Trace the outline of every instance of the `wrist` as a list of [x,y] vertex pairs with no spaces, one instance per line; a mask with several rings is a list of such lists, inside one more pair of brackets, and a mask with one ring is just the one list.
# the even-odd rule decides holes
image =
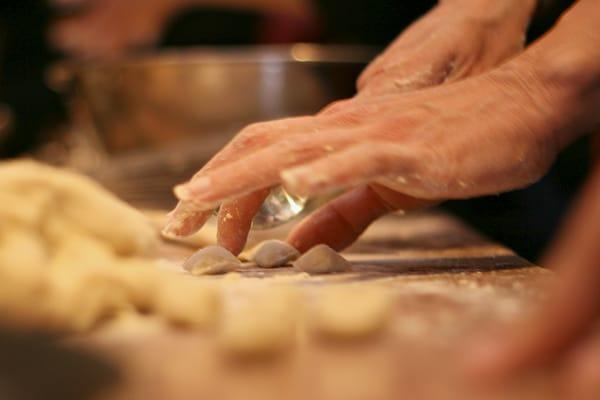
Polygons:
[[[547,36],[530,47],[517,62],[523,64],[521,70],[528,69],[548,97],[556,111],[556,130],[560,144],[565,145],[579,136],[592,131],[600,127],[600,61],[600,31],[595,28],[597,18],[600,14],[595,8],[587,10],[583,7],[574,9],[564,15],[558,24]],[[594,3],[582,1],[582,6]]]
[[559,151],[583,134],[589,133],[600,126],[600,71],[594,72],[587,57],[575,58],[566,54],[562,57],[552,57],[548,58],[548,54],[533,52],[527,52],[496,70],[499,76],[506,75],[512,75],[512,82],[520,88],[522,105],[536,110],[536,123],[532,131],[540,135],[540,139],[548,143],[552,143],[554,148]]

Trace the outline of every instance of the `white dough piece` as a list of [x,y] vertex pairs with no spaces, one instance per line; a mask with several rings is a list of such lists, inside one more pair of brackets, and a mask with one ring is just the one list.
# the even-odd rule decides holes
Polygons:
[[155,310],[168,321],[177,325],[192,328],[206,328],[212,326],[216,320],[219,309],[219,299],[218,292],[215,286],[208,283],[197,278],[185,277],[173,277],[166,282],[160,287],[156,302]]
[[280,267],[285,265],[292,261],[296,260],[300,255],[298,250],[286,242],[280,240],[271,239],[262,242],[247,252],[244,257],[255,263],[260,267],[267,268]]
[[284,349],[295,342],[299,304],[296,291],[292,286],[286,285],[271,284],[250,280],[238,285],[232,284],[224,286],[224,304],[218,331],[218,340],[222,348],[229,353],[236,355],[247,356],[268,355]]
[[327,273],[351,271],[352,267],[351,264],[338,253],[327,245],[322,244],[314,247],[299,258],[293,263],[294,268],[310,274],[320,274]]
[[390,319],[392,308],[392,298],[388,288],[373,284],[342,284],[320,288],[315,294],[316,298],[311,315],[311,322],[314,328],[323,335],[335,338],[352,339],[365,337],[380,331]]
[[219,246],[213,245],[199,250],[187,259],[183,265],[183,268],[194,275],[200,275],[223,274],[233,271],[241,267],[241,262],[234,255],[224,248]]

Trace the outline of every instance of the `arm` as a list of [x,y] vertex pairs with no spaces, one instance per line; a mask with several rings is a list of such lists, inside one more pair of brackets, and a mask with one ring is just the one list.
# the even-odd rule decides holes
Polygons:
[[[553,295],[537,316],[518,329],[512,328],[496,340],[486,340],[472,352],[469,362],[474,373],[495,378],[515,374],[525,368],[552,361],[587,335],[600,314],[600,269],[598,262],[598,239],[600,235],[600,170],[597,164],[595,170],[589,179],[556,241],[554,246],[545,258],[544,264],[560,272],[559,279],[554,288]],[[547,100],[561,105],[558,113],[553,119],[554,131],[552,135],[557,147],[561,148],[581,134],[592,131],[600,126],[600,31],[598,24],[600,17],[600,0],[581,0],[563,16],[555,28],[528,51],[526,63],[533,79],[539,82]],[[600,375],[600,371],[597,367],[590,376],[597,380]],[[566,375],[576,376],[572,371],[564,371]],[[597,347],[590,351],[600,354]]]

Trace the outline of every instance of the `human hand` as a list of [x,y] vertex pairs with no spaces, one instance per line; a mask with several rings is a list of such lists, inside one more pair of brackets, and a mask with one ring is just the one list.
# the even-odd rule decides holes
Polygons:
[[[359,96],[379,96],[389,93],[398,93],[454,81],[487,70],[523,49],[524,32],[533,7],[533,1],[518,1],[514,4],[502,3],[501,7],[488,5],[483,13],[478,7],[455,7],[456,2],[447,1],[438,6],[399,36],[395,43],[367,68],[358,82]],[[391,210],[416,208],[433,203],[403,195],[376,184],[371,184],[346,194],[317,213],[297,230],[291,238],[301,250],[317,242],[325,242],[339,249],[348,246],[375,219]],[[218,219],[218,242],[234,252],[242,251],[254,215],[269,191],[263,191],[223,204]],[[264,144],[259,142],[257,148],[244,142],[253,142],[248,138],[260,134],[255,132],[286,129],[287,120],[267,125],[254,125],[241,132],[236,141],[212,160],[193,179],[198,179],[211,170],[238,158],[239,148],[245,148],[251,152]],[[164,233],[168,235],[189,235],[204,224],[211,213],[195,206],[191,201],[181,202],[172,214]],[[357,103],[356,99],[335,103],[321,113],[321,117],[346,108],[348,102]],[[313,124],[313,129],[319,130],[319,119],[292,120],[294,124]],[[467,0],[471,6],[479,5],[480,0]],[[314,240],[307,242],[302,238],[307,235],[312,235]],[[302,127],[299,132],[291,134],[296,135],[302,134]]]
[[479,382],[490,383],[517,376],[532,368],[551,365],[558,366],[557,373],[562,398],[570,400],[590,400],[600,398],[600,313],[600,275],[598,239],[600,231],[600,164],[597,164],[556,241],[540,264],[550,267],[558,273],[556,280],[549,290],[550,298],[542,303],[539,312],[517,324],[501,328],[491,337],[482,337],[468,355],[466,363],[469,375]]
[[[290,241],[302,251],[321,241],[339,249],[351,243],[375,218],[394,209],[408,209],[448,198],[463,198],[504,191],[527,185],[543,174],[558,150],[551,134],[556,121],[548,117],[553,106],[542,90],[522,76],[523,66],[512,63],[493,72],[450,85],[408,93],[360,97],[339,104],[313,117],[300,117],[253,125],[245,129],[190,182],[177,188],[176,193],[183,202],[172,214],[167,234],[186,235],[200,227],[215,206],[222,203],[219,221],[220,242],[235,252],[242,248],[246,235],[235,234],[248,228],[253,215],[272,186],[282,183],[292,193],[309,196],[332,190],[349,189],[347,193],[328,204],[293,231]],[[242,228],[231,221],[247,221]],[[519,114],[520,118],[508,119],[504,116]]]
[[78,12],[58,20],[50,27],[49,36],[51,43],[59,49],[77,57],[88,58],[106,58],[118,56],[132,48],[154,45],[158,40],[166,21],[180,6],[181,0],[53,0],[54,5],[58,8],[77,6]]
[[498,2],[491,2],[487,0],[447,0],[441,2],[429,12],[409,27],[379,56],[367,67],[358,80],[359,96],[402,92],[457,81],[469,76],[477,75],[497,66],[508,59],[520,53],[524,48],[526,30],[535,7],[536,0],[513,0]]

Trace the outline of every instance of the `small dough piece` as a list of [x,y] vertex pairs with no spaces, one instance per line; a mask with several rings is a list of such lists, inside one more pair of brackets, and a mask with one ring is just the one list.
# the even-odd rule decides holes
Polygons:
[[260,243],[248,252],[246,256],[249,260],[255,263],[260,267],[267,268],[281,267],[296,259],[300,256],[300,252],[295,248],[286,242],[279,240],[271,239],[273,240],[267,240]]
[[296,340],[299,305],[296,289],[289,285],[244,282],[243,284],[224,286],[224,304],[218,331],[218,341],[223,349],[230,354],[240,356],[263,356],[272,354],[287,348]]
[[312,325],[319,333],[333,338],[350,339],[355,339],[367,337],[381,330],[391,318],[392,304],[392,297],[388,288],[379,285],[359,284],[345,284],[341,285],[324,287],[318,290],[311,318]]
[[320,274],[327,273],[351,271],[352,267],[350,263],[334,250],[326,245],[322,244],[314,247],[293,263],[294,267],[299,270],[311,274]]
[[241,267],[241,262],[234,255],[224,248],[219,246],[213,245],[199,250],[186,260],[182,267],[194,275],[200,275],[223,274],[233,271]]
[[216,320],[219,308],[219,297],[216,287],[206,282],[188,276],[171,278],[163,284],[160,288],[156,301],[155,311],[160,315],[170,322],[176,325],[192,328],[206,328],[212,326]]

